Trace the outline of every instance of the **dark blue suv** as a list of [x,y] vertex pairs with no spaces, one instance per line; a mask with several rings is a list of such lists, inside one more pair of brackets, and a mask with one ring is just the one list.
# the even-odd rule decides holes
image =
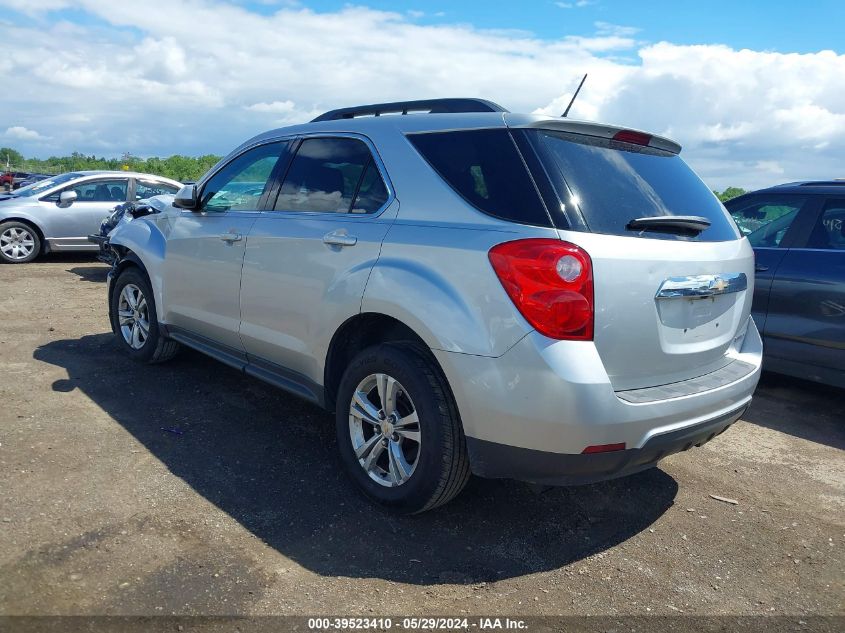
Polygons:
[[845,180],[788,183],[742,195],[725,203],[740,229],[749,239],[756,255],[756,279],[752,313],[764,340],[764,369],[845,388]]

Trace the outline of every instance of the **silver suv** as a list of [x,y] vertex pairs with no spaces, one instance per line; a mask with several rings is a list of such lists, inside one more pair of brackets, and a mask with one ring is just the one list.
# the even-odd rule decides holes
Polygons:
[[511,113],[487,100],[449,99],[363,106],[328,112],[308,124],[271,131],[245,142],[194,185],[186,186],[163,211],[117,227],[109,242],[118,259],[110,275],[109,302],[112,329],[130,357],[149,363],[167,360],[184,344],[335,412],[338,449],[348,474],[371,499],[402,512],[420,512],[447,502],[460,492],[471,474],[549,484],[577,484],[622,476],[648,468],[667,455],[707,442],[737,420],[748,405],[760,374],[761,339],[750,315],[754,266],[752,250],[720,203],[678,155],[681,147],[666,138],[611,126]]

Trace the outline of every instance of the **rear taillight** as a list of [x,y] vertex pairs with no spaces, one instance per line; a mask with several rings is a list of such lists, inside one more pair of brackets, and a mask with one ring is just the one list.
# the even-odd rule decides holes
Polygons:
[[589,255],[576,245],[558,240],[541,238],[518,240],[499,244],[490,250],[489,259],[498,277],[507,293],[525,319],[540,333],[551,338],[574,340],[592,340],[594,309],[592,266]]

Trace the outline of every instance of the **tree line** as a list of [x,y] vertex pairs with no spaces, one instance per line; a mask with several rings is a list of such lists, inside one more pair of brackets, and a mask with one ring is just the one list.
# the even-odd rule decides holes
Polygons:
[[[47,159],[26,159],[17,151],[11,148],[0,148],[0,170],[5,170],[7,157],[11,170],[48,174],[52,175],[71,171],[92,170],[128,170],[164,176],[181,182],[195,181],[220,160],[220,156],[210,154],[197,157],[175,155],[165,158],[154,157],[143,159],[126,154],[122,157],[109,159],[95,156],[87,156],[77,152],[65,157],[51,157]],[[747,192],[743,189],[731,186],[720,192],[714,189],[714,194],[723,202]]]
[[10,170],[53,175],[72,171],[95,170],[127,170],[163,176],[182,182],[195,181],[220,160],[220,156],[210,154],[196,157],[177,155],[164,158],[154,157],[144,159],[127,154],[119,158],[109,158],[90,156],[75,152],[68,156],[60,157],[54,156],[46,159],[24,158],[21,153],[12,148],[0,148],[0,171],[5,171],[8,160]]

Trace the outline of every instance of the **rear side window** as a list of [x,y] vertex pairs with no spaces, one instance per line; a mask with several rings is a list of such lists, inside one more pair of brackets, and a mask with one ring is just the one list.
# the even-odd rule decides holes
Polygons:
[[291,164],[274,206],[275,211],[333,213],[376,213],[388,199],[387,190],[367,145],[360,140],[349,138],[309,138],[302,142]]
[[518,223],[545,226],[551,226],[550,218],[507,129],[491,129],[408,135],[409,140],[441,177],[470,204],[486,214]]
[[[528,130],[527,135],[540,157],[572,224],[596,233],[691,241],[730,241],[740,237],[730,218],[714,195],[678,155],[652,148],[595,137],[548,130]],[[694,236],[626,228],[632,219],[666,215],[699,216],[711,221],[709,228]]]
[[167,183],[161,182],[141,180],[136,180],[136,200],[146,199],[153,196],[167,194],[175,194],[178,190],[178,188]]
[[832,200],[827,202],[808,240],[807,247],[812,248],[831,250],[845,250],[845,200]]

